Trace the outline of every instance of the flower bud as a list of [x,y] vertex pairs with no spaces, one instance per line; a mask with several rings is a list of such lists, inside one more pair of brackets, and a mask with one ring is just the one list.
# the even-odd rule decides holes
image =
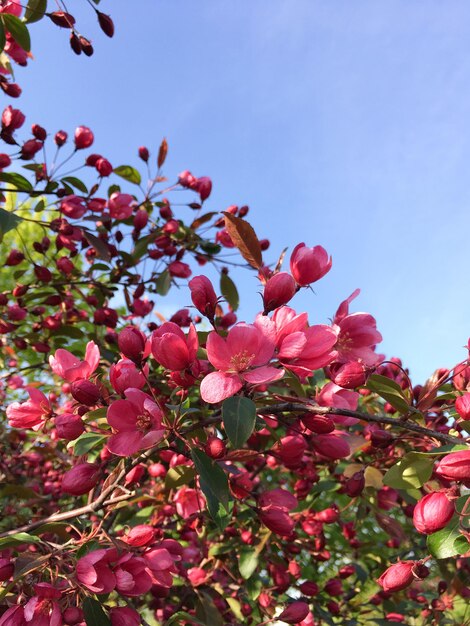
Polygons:
[[68,136],[66,132],[62,130],[59,130],[55,135],[54,140],[57,146],[59,147],[63,146],[66,142]]
[[207,440],[205,447],[205,452],[210,458],[217,459],[221,458],[225,455],[226,451],[226,446],[223,440],[215,436],[210,436]]
[[386,431],[381,429],[377,429],[372,431],[370,436],[372,445],[377,448],[382,449],[387,447],[391,444],[394,439],[393,435],[388,431]]
[[97,484],[100,472],[100,469],[98,465],[94,463],[80,463],[64,474],[62,480],[61,488],[63,493],[80,496],[87,493]]
[[447,455],[441,460],[435,472],[440,477],[452,481],[470,481],[470,450],[461,450],[463,451],[454,452]]
[[75,23],[75,18],[71,14],[61,11],[58,11],[48,14],[48,16],[54,24],[62,28],[72,28]]
[[455,408],[459,415],[463,420],[470,420],[470,392],[466,392],[463,396],[459,396],[456,400],[455,404]]
[[270,508],[263,509],[259,512],[259,516],[262,523],[270,530],[278,535],[287,537],[291,535],[293,529],[295,524],[293,519],[288,514],[285,509],[277,507],[268,507]]
[[136,547],[141,547],[152,543],[155,537],[155,530],[152,526],[146,525],[137,525],[131,529],[124,539],[129,546]]
[[149,216],[146,210],[141,208],[142,209],[138,209],[138,210],[134,216],[133,223],[134,227],[138,230],[142,230],[146,226],[148,222]]
[[209,196],[211,192],[212,188],[212,180],[208,177],[201,177],[197,179],[195,184],[193,188],[200,196],[201,202],[204,202]]
[[393,593],[404,589],[412,583],[414,579],[413,571],[416,565],[416,561],[403,561],[392,565],[381,575],[377,582],[381,585],[385,592],[389,592]]
[[14,249],[12,249],[9,253],[5,261],[5,265],[11,266],[15,266],[22,262],[25,258],[24,254],[18,250]]
[[288,468],[294,468],[299,467],[303,456],[307,448],[307,445],[304,438],[300,435],[289,435],[284,437],[276,444],[275,449],[282,463]]
[[317,584],[313,581],[306,581],[300,585],[299,588],[302,594],[306,596],[311,597],[317,595],[319,591],[319,588]]
[[296,284],[292,276],[286,272],[278,272],[271,277],[266,283],[264,287],[263,299],[264,313],[266,314],[283,305],[288,303],[296,293]]
[[305,413],[301,418],[303,425],[311,431],[318,434],[326,434],[330,433],[335,429],[335,425],[333,420],[329,416],[315,415],[312,413]]
[[359,471],[354,474],[346,481],[344,489],[345,493],[350,497],[355,497],[361,494],[365,486],[365,478],[364,471]]
[[330,270],[332,263],[331,257],[328,259],[328,254],[324,248],[320,246],[309,248],[303,243],[299,243],[293,250],[290,261],[290,268],[293,276],[299,286],[306,286],[320,279]]
[[92,406],[96,404],[99,399],[101,394],[99,388],[95,384],[88,380],[82,379],[73,382],[71,386],[71,394],[76,401],[87,406]]
[[101,177],[108,177],[113,171],[113,167],[110,162],[106,159],[102,157],[96,161],[95,166],[96,169]]
[[87,127],[83,126],[80,126],[75,130],[74,139],[76,150],[88,148],[93,144],[94,138],[93,132]]
[[98,19],[99,24],[101,29],[108,37],[112,38],[114,34],[114,25],[113,21],[110,16],[103,13],[99,11],[96,11]]
[[112,607],[109,614],[112,626],[140,626],[141,622],[141,618],[137,612],[133,609],[129,607]]
[[189,281],[188,285],[190,289],[192,302],[199,312],[206,316],[211,320],[213,320],[217,304],[217,296],[210,280],[205,276],[196,276]]
[[0,155],[0,169],[3,169],[7,167],[11,164],[11,159],[8,154],[2,153]]
[[68,607],[63,613],[63,618],[66,624],[72,626],[79,624],[83,621],[83,612],[80,608],[76,607]]
[[343,595],[344,591],[342,585],[341,580],[337,579],[338,578],[334,578],[327,581],[325,585],[324,589],[327,594],[331,596],[339,596]]
[[85,430],[83,422],[79,414],[63,414],[55,417],[55,426],[58,437],[66,440],[71,441],[79,437]]
[[0,582],[4,582],[10,579],[14,572],[14,561],[8,558],[0,558]]
[[357,361],[350,361],[343,364],[334,364],[329,367],[329,372],[331,380],[340,387],[347,389],[354,389],[364,385],[367,377],[365,365]]
[[306,602],[300,601],[295,601],[288,605],[276,619],[285,622],[289,624],[297,624],[305,619],[308,615],[310,611],[309,606]]
[[329,434],[324,435],[319,435],[312,440],[312,445],[317,452],[326,457],[334,460],[348,457],[351,453],[349,445],[345,439],[340,436]]
[[134,326],[127,326],[119,333],[118,342],[119,349],[124,356],[137,363],[141,362],[145,347],[146,339],[144,334],[139,329]]
[[455,508],[453,504],[447,497],[445,493],[441,491],[428,494],[418,501],[414,509],[413,516],[413,523],[418,532],[425,534],[431,534],[445,527],[454,514]]
[[141,146],[140,148],[139,146],[138,153],[139,157],[145,162],[148,162],[149,158],[149,150],[145,146]]

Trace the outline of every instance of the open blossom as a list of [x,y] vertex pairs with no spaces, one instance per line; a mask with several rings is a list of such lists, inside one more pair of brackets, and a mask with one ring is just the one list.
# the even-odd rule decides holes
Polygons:
[[285,306],[275,310],[270,321],[264,316],[258,316],[255,323],[265,334],[269,335],[274,332],[278,359],[282,365],[293,372],[301,378],[309,377],[314,370],[324,367],[333,361],[337,354],[334,347],[337,340],[337,333],[332,327],[325,325],[308,326],[308,318],[306,313],[298,314],[289,307]]
[[335,347],[338,353],[336,360],[343,363],[350,361],[359,361],[368,366],[373,366],[382,360],[382,356],[375,353],[375,346],[382,341],[382,335],[377,331],[375,318],[371,314],[361,312],[349,314],[349,305],[352,300],[360,294],[358,289],[351,296],[341,303],[336,313],[333,326],[337,332],[338,338]]
[[115,192],[110,197],[108,203],[108,207],[110,215],[113,219],[117,219],[121,220],[129,218],[133,212],[134,206],[136,206],[136,201],[130,194]]
[[108,558],[113,561],[117,558],[116,562],[113,565],[113,571],[116,581],[116,590],[122,595],[130,597],[139,596],[146,593],[151,587],[153,583],[146,567],[146,562],[140,557],[136,557],[130,553],[126,553],[119,557],[116,549],[110,549]]
[[110,566],[109,557],[109,551],[104,549],[99,549],[88,553],[77,561],[76,568],[76,574],[77,580],[91,591],[100,594],[110,593],[116,586],[116,578]]
[[61,596],[61,592],[48,583],[39,583],[34,586],[34,591],[36,595],[31,598],[26,604],[24,608],[24,617],[26,625],[37,626],[61,626],[63,622],[60,607],[57,601]]
[[77,380],[89,378],[93,372],[97,369],[100,357],[100,352],[98,346],[92,341],[87,343],[84,361],[80,361],[77,357],[68,351],[61,348],[56,351],[55,355],[49,357],[49,361],[52,371],[58,376],[71,383]]
[[[332,382],[328,382],[321,390],[316,397],[319,406],[326,406],[355,411],[357,408],[359,396],[357,392],[342,388]],[[350,417],[332,414],[331,417],[336,423],[340,423],[344,425],[352,425],[360,421],[354,417]]]
[[237,393],[245,383],[256,385],[269,383],[282,378],[285,371],[268,365],[274,353],[274,341],[254,325],[240,323],[230,329],[225,340],[215,332],[211,332],[207,340],[207,353],[209,361],[219,371],[208,374],[201,383],[201,396],[204,401],[211,403],[217,403]]
[[26,388],[30,397],[30,399],[22,403],[14,402],[6,408],[6,413],[10,426],[14,428],[32,428],[34,431],[40,429],[51,414],[52,410],[48,398],[40,391],[31,386]]
[[205,500],[202,492],[184,485],[176,493],[173,500],[176,506],[177,513],[183,518],[186,519],[194,514],[198,513],[205,507]]
[[152,577],[154,584],[169,588],[172,586],[173,582],[172,574],[177,572],[174,562],[174,558],[168,550],[162,546],[144,552],[143,558]]
[[107,420],[116,432],[107,440],[107,447],[113,453],[120,456],[129,456],[139,451],[152,447],[163,438],[165,430],[162,424],[163,413],[159,406],[145,393],[136,388],[128,388],[125,392],[126,399],[113,402],[109,407],[107,413]]

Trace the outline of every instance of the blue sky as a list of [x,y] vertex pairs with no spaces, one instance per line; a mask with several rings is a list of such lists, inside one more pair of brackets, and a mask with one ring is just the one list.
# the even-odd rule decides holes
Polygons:
[[[18,102],[30,121],[41,123],[51,132],[61,128],[71,131],[81,123],[93,128],[96,138],[95,148],[115,164],[137,163],[136,148],[145,143],[155,154],[162,137],[167,137],[170,149],[165,171],[171,179],[184,168],[213,179],[214,189],[207,208],[221,211],[231,204],[250,204],[249,219],[260,236],[272,240],[265,260],[274,261],[282,249],[302,241],[311,246],[321,244],[333,255],[333,269],[314,289],[295,297],[294,307],[309,311],[311,323],[327,322],[341,301],[359,286],[362,291],[352,310],[372,312],[384,337],[381,351],[401,357],[418,383],[439,366],[451,366],[466,356],[463,348],[469,336],[470,296],[468,269],[470,185],[470,5],[467,1],[347,0],[175,0],[102,0],[100,10],[111,13],[117,28],[112,41],[99,32],[94,15],[83,1],[74,13],[81,31],[93,40],[96,54],[91,58],[77,57],[68,49],[68,33],[44,22],[31,26],[35,60],[17,76],[25,91]],[[250,322],[257,309],[256,281],[250,276],[243,278],[241,316]]]

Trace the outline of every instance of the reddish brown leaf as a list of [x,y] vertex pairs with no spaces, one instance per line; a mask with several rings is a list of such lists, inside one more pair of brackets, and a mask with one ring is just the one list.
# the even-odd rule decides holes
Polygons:
[[239,250],[244,259],[255,269],[260,269],[262,266],[262,253],[260,243],[252,226],[246,221],[227,212],[223,212],[225,219],[225,227],[234,244]]
[[158,168],[161,168],[164,163],[165,162],[168,150],[168,145],[166,139],[164,138],[160,146],[157,160]]

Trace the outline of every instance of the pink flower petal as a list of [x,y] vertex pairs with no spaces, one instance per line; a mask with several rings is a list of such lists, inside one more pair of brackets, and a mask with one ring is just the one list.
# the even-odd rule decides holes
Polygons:
[[206,402],[214,404],[219,402],[237,393],[242,388],[242,382],[238,375],[234,374],[227,374],[223,372],[214,372],[207,375],[202,381],[200,389],[202,399]]
[[259,384],[263,384],[277,380],[279,380],[283,377],[285,372],[284,369],[280,369],[270,366],[266,366],[262,367],[259,367],[251,371],[241,374],[242,378],[247,382],[255,385]]

